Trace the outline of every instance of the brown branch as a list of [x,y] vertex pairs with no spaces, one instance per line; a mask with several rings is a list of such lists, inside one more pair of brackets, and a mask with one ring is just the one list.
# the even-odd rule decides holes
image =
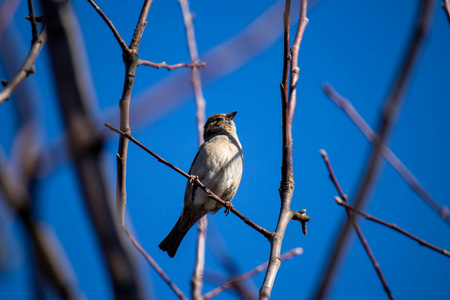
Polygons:
[[92,0],[87,0],[93,7],[111,30],[113,34],[120,46],[123,52],[124,53],[128,51],[128,47],[111,21],[103,12],[96,3]]
[[178,297],[183,300],[187,300],[188,299],[180,289],[172,282],[168,276],[152,257],[148,254],[131,234],[125,227],[124,230],[126,234],[136,248],[144,257],[159,275],[169,286]]
[[[380,145],[380,153],[406,182],[415,193],[420,197],[450,226],[450,215],[448,207],[440,205],[422,185],[414,175],[393,152],[390,148],[385,145]],[[379,143],[379,139],[377,135],[355,109],[350,101],[336,92],[330,84],[324,83],[322,86],[323,90],[332,101],[343,110],[365,136],[369,142],[375,145]]]
[[[379,264],[376,260],[374,255],[367,241],[364,237],[360,228],[358,224],[348,209],[346,207],[346,212],[348,221],[352,222],[352,224],[361,242],[373,265],[382,284],[385,291],[390,299],[395,299],[391,292],[388,286]],[[347,203],[347,195],[343,191],[335,175],[328,157],[326,151],[322,149],[320,151],[329,173],[329,176],[339,194],[345,203]]]
[[[307,9],[307,0],[301,0],[300,11],[300,18],[294,42],[291,48],[290,62],[291,66],[289,96],[289,101],[287,104],[286,77],[289,57],[286,52],[289,42],[289,30],[290,0],[286,0],[284,16],[284,49],[282,81],[281,85],[283,142],[282,173],[282,177],[279,190],[281,202],[279,217],[275,233],[270,241],[271,245],[270,258],[265,277],[261,288],[259,294],[260,299],[269,299],[270,297],[275,278],[281,263],[280,259],[281,246],[285,231],[289,221],[293,219],[293,212],[290,207],[294,189],[293,167],[292,152],[293,147],[292,138],[292,124],[296,100],[297,83],[299,74],[298,61],[299,50],[305,28],[308,22],[306,15]],[[306,226],[303,231],[306,232]]]
[[0,104],[8,100],[11,95],[14,91],[30,74],[35,73],[35,63],[38,56],[43,47],[43,46],[47,39],[47,33],[45,29],[43,29],[36,40],[33,40],[31,48],[24,62],[15,76],[11,80],[7,82],[4,88],[0,93]]
[[158,160],[158,162],[162,163],[182,175],[186,178],[191,180],[211,198],[226,208],[230,207],[230,211],[242,220],[248,225],[260,233],[265,237],[270,240],[275,233],[270,232],[262,227],[258,225],[246,217],[231,205],[220,198],[216,195],[203,184],[194,174],[190,175],[185,172],[167,161],[152,151],[141,143],[128,133],[123,132],[107,123],[104,123],[106,127],[115,132],[128,139]]
[[[353,205],[358,209],[364,206],[368,200],[372,190],[376,184],[382,170],[381,157],[381,145],[387,144],[392,130],[395,124],[401,109],[401,105],[412,75],[415,66],[429,30],[433,14],[433,0],[420,1],[420,5],[417,20],[412,32],[411,38],[402,62],[392,86],[389,94],[384,103],[384,108],[379,121],[378,133],[379,143],[373,146],[358,188],[354,198]],[[315,299],[324,299],[330,287],[331,282],[334,277],[338,263],[343,253],[344,246],[349,239],[349,235],[351,223],[346,221],[341,225],[341,229],[334,243],[330,258],[326,265],[323,275],[316,290]]]
[[[123,59],[125,67],[125,75],[122,94],[119,104],[120,114],[120,129],[125,132],[131,132],[129,114],[131,94],[135,78],[135,74],[138,61],[138,52],[139,46],[146,23],[147,16],[152,2],[152,0],[145,0],[130,44],[123,53]],[[127,196],[126,191],[126,172],[127,160],[128,140],[120,135],[118,148],[118,152],[116,156],[117,168],[116,203],[117,212],[119,217],[119,223],[123,228],[125,220],[125,209]]]
[[339,204],[356,213],[362,216],[368,220],[372,221],[392,229],[416,241],[421,245],[429,248],[450,258],[450,253],[447,249],[439,248],[430,243],[423,240],[404,230],[398,226],[394,223],[389,223],[357,209],[350,205],[339,197],[335,197],[335,201]]
[[153,67],[158,69],[163,68],[167,69],[169,71],[179,68],[198,68],[205,67],[207,63],[203,62],[183,63],[174,64],[169,66],[166,62],[156,63],[144,60],[139,59],[137,65],[139,66],[141,65]]
[[95,134],[94,120],[89,103],[92,97],[86,84],[90,74],[83,65],[79,56],[85,54],[83,49],[77,48],[81,33],[78,31],[77,20],[68,2],[55,0],[41,0],[41,4],[48,27],[50,56],[52,64],[53,74],[56,82],[60,106],[64,122],[68,132],[69,148],[73,159],[81,189],[102,250],[114,289],[115,299],[142,299],[141,287],[137,272],[128,247],[125,243],[124,237],[117,225],[116,215],[112,207],[101,161],[101,154],[102,142]]
[[7,169],[2,153],[0,153],[0,188],[3,192],[4,199],[7,203],[16,213],[22,223],[31,242],[34,254],[37,261],[37,266],[41,275],[53,286],[60,295],[62,299],[80,299],[83,297],[76,286],[76,280],[73,276],[74,272],[69,264],[65,263],[65,253],[56,251],[61,248],[57,239],[52,239],[48,228],[34,217],[32,213],[32,200],[26,188],[22,182],[16,179],[12,172]]
[[447,16],[447,18],[449,22],[450,25],[450,0],[443,0],[442,7],[444,10]]
[[[209,299],[216,296],[223,291],[231,288],[238,283],[248,279],[259,273],[263,271],[267,268],[268,262],[267,260],[266,262],[256,267],[252,270],[236,278],[230,280],[226,282],[220,286],[202,296],[202,299]],[[280,256],[280,261],[282,261],[293,258],[295,256],[299,255],[303,253],[303,248],[295,248]]]

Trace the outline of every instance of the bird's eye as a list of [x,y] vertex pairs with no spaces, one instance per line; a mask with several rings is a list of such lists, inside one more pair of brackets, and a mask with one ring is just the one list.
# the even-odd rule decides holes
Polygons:
[[219,123],[223,121],[225,119],[221,117],[219,118],[217,118],[217,122]]

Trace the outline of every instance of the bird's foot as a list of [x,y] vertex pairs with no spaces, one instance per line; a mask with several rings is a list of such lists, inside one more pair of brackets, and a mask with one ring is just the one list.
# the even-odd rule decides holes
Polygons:
[[231,202],[232,201],[227,201],[224,203],[226,203],[224,207],[225,207],[225,211],[224,212],[227,217],[230,212],[233,206]]
[[189,175],[189,182],[190,184],[194,184],[199,178],[198,176],[194,175]]

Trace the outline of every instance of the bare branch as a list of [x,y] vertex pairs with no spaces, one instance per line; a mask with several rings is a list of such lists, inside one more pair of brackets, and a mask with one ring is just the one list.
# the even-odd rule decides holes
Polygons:
[[17,73],[14,78],[7,82],[4,88],[0,93],[0,104],[8,100],[11,95],[18,86],[31,74],[35,72],[35,67],[34,65],[39,54],[43,46],[47,39],[47,33],[44,28],[37,39],[33,41],[30,51],[27,56],[24,62]]
[[156,63],[144,60],[139,59],[137,65],[139,66],[141,65],[153,67],[158,69],[163,68],[167,69],[169,71],[179,68],[198,68],[205,67],[207,63],[203,62],[183,63],[181,63],[170,65],[164,62],[158,63]]
[[[135,74],[138,61],[138,51],[143,32],[146,25],[146,20],[152,1],[153,0],[145,0],[129,47],[123,53],[123,59],[125,67],[125,75],[121,99],[119,100],[120,118],[120,129],[125,132],[130,132],[130,113],[129,115],[131,94],[135,78]],[[125,209],[127,196],[126,191],[126,174],[127,160],[128,140],[120,135],[117,156],[116,154],[117,172],[116,197],[116,207],[119,218],[119,223],[123,228],[125,220]]]
[[[297,81],[299,76],[298,59],[299,50],[305,28],[308,22],[306,15],[307,9],[307,0],[301,0],[300,11],[300,18],[295,39],[291,49],[290,59],[291,66],[289,96],[289,102],[286,103],[287,99],[286,82],[287,73],[286,69],[289,64],[289,58],[286,52],[289,44],[289,30],[290,0],[286,0],[284,16],[284,57],[282,81],[281,85],[283,142],[282,173],[282,177],[279,190],[281,201],[280,213],[275,233],[271,240],[271,245],[270,258],[265,278],[259,293],[260,299],[269,299],[275,279],[277,273],[280,266],[280,255],[282,242],[287,225],[293,217],[293,212],[290,207],[294,189],[293,167],[292,152],[293,147],[292,138],[292,123],[296,100]],[[306,231],[306,226],[302,226],[305,233]]]
[[128,51],[128,47],[125,42],[122,38],[119,33],[116,29],[113,24],[109,19],[97,5],[93,0],[87,0],[93,7],[111,30],[114,36],[119,44],[121,48],[123,53],[127,52]]
[[[380,162],[381,145],[387,144],[392,130],[395,124],[401,109],[402,103],[414,69],[430,27],[433,14],[434,0],[421,0],[416,24],[413,28],[411,38],[407,48],[402,62],[392,86],[389,94],[384,103],[384,109],[380,118],[378,130],[379,143],[373,146],[365,170],[354,198],[353,205],[358,209],[364,206],[370,196],[371,192],[377,181],[382,170],[382,166]],[[343,254],[343,249],[349,238],[351,223],[346,221],[341,225],[341,229],[334,243],[333,249],[324,271],[322,272],[323,276],[316,290],[315,299],[323,299],[325,298],[335,273],[338,262]]]
[[149,149],[133,137],[128,133],[121,131],[107,123],[104,125],[111,130],[130,140],[155,158],[160,162],[184,176],[185,178],[190,179],[202,189],[209,197],[228,209],[234,214],[242,220],[248,225],[260,233],[265,237],[270,240],[274,234],[274,233],[268,231],[262,227],[258,225],[246,217],[231,205],[220,198],[211,191],[194,175],[190,175],[180,169],[167,161]]
[[[201,299],[209,299],[216,296],[223,291],[231,288],[238,283],[242,281],[246,280],[263,271],[267,268],[268,262],[268,261],[256,267],[252,270],[238,277],[228,281],[211,291],[203,295]],[[280,256],[280,260],[282,261],[293,258],[295,256],[299,255],[303,253],[303,248],[295,248]]]
[[[450,226],[450,215],[448,207],[442,206],[433,198],[412,173],[392,151],[390,148],[385,145],[380,145],[380,153],[407,183],[414,192],[420,197]],[[331,100],[344,111],[365,136],[370,143],[377,144],[379,143],[379,139],[377,135],[355,109],[350,101],[336,92],[330,84],[324,83],[322,87],[324,91]]]
[[91,97],[88,86],[89,73],[80,62],[85,49],[73,48],[79,44],[79,33],[75,25],[77,20],[68,2],[55,0],[40,0],[48,26],[50,56],[52,64],[54,77],[57,84],[60,106],[69,137],[69,145],[86,205],[90,214],[109,272],[114,290],[115,299],[142,299],[141,287],[134,263],[123,236],[117,225],[116,215],[112,209],[100,156],[102,143],[95,134],[95,128],[89,104]]
[[339,197],[335,197],[335,200],[338,204],[343,206],[362,216],[368,220],[372,221],[392,229],[416,241],[421,245],[429,248],[450,258],[450,253],[447,249],[439,248],[419,238],[404,230],[398,226],[394,223],[389,223],[359,210],[350,205]]
[[172,282],[168,276],[152,257],[148,254],[131,234],[126,228],[124,230],[127,235],[133,244],[136,248],[144,257],[154,269],[160,276],[169,286],[178,297],[183,300],[187,300],[187,298],[181,290]]
[[[383,286],[385,291],[390,299],[395,299],[391,292],[388,286],[379,264],[376,260],[374,255],[367,241],[364,237],[360,228],[353,216],[347,208],[346,211],[347,217],[349,222],[351,222],[362,244],[372,263]],[[333,170],[326,151],[322,149],[320,152],[322,156],[328,170],[330,178],[332,181],[342,199],[347,203],[347,195],[344,194],[338,182]]]

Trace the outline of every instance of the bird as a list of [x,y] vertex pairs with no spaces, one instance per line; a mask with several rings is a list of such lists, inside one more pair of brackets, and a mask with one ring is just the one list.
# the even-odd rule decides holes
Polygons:
[[[242,147],[237,135],[235,124],[233,120],[236,115],[237,111],[226,114],[221,113],[210,116],[204,126],[203,143],[199,148],[189,170],[189,175],[197,176],[200,181],[210,190],[224,201],[231,201],[236,193],[240,183],[243,171],[243,156]],[[194,183],[193,179],[188,179],[185,189],[184,198],[184,206],[180,216],[174,227],[163,241],[159,244],[159,248],[167,253],[170,257],[174,257],[183,239],[191,227],[199,220],[208,213],[213,214],[217,212],[222,206],[210,197]]]

